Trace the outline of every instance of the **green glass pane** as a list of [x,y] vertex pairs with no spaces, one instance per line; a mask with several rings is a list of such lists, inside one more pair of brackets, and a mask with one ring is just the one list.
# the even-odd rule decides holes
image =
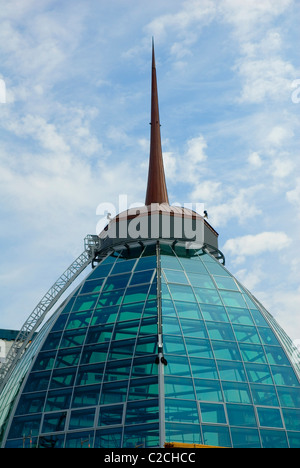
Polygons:
[[86,344],[99,343],[104,343],[110,341],[112,333],[113,327],[113,325],[102,325],[100,326],[90,327],[88,333],[87,332]]
[[34,365],[33,370],[34,371],[50,370],[53,368],[55,360],[56,355],[56,351],[49,351],[47,352],[41,352],[38,357]]
[[246,306],[242,293],[231,291],[220,290],[220,294],[225,306],[243,308],[247,307]]
[[140,323],[140,321],[134,320],[135,321],[116,323],[113,336],[113,340],[120,340],[133,338],[137,335]]
[[107,363],[106,368],[104,379],[104,381],[109,381],[126,380],[130,374],[131,366],[131,359],[127,359],[129,360],[124,360],[118,361],[120,360],[109,362]]
[[179,399],[190,399],[195,400],[195,394],[192,379],[180,377],[172,376],[165,376],[165,397],[171,397]]
[[271,406],[279,406],[278,400],[276,392],[275,387],[271,385],[265,385],[257,384],[259,385],[251,384],[251,390],[253,398],[254,404],[258,405]]
[[136,344],[135,355],[136,356],[138,356],[150,354],[157,354],[157,335],[155,335],[151,336],[139,337]]
[[94,441],[94,432],[92,431],[78,431],[80,432],[68,433],[66,439],[65,448],[71,448],[88,449],[93,447]]
[[300,392],[299,388],[283,387],[277,387],[278,394],[279,396],[280,402],[283,407],[298,408],[300,409]]
[[50,384],[51,389],[67,387],[73,386],[74,384],[76,372],[76,368],[66,368],[68,369],[56,370],[53,372],[52,377]]
[[129,426],[125,427],[124,434],[123,448],[133,448],[137,447],[141,448],[159,447],[159,427],[157,422],[153,424],[149,424],[136,426]]
[[146,285],[138,286],[131,287],[127,288],[126,293],[125,292],[123,303],[126,304],[136,302],[145,301],[147,297],[149,289],[149,285],[147,283]]
[[111,272],[112,275],[115,275],[130,272],[132,271],[134,266],[136,262],[136,259],[131,259],[133,260],[124,260],[116,262]]
[[119,308],[118,306],[108,307],[104,307],[100,306],[100,307],[96,309],[92,318],[91,322],[91,326],[94,326],[99,324],[114,323],[116,319],[118,314]]
[[166,422],[166,442],[177,442],[189,444],[202,444],[202,438],[200,430],[200,424],[183,424],[170,422]]
[[219,289],[221,289],[239,291],[237,285],[232,277],[227,277],[215,276],[214,279]]
[[231,428],[231,434],[234,448],[261,448],[261,444],[258,431],[254,429],[242,428]]
[[222,380],[226,380],[240,382],[246,381],[246,375],[242,363],[237,362],[225,361],[218,361],[218,367],[221,379]]
[[174,354],[185,355],[186,351],[182,337],[178,336],[164,335],[163,341],[164,353],[167,354]]
[[207,403],[201,403],[200,406],[201,414],[201,418],[203,423],[207,423],[226,424],[226,419],[223,405],[219,404]]
[[148,271],[144,271],[133,274],[130,283],[131,286],[137,285],[139,284],[150,283],[153,276],[154,270],[146,270]]
[[98,278],[103,278],[107,277],[112,267],[112,264],[107,264],[105,265],[99,265],[93,272],[89,277],[89,280],[92,280]]
[[224,382],[226,381],[222,382],[223,392],[224,390],[225,401],[229,403],[239,403],[250,404],[251,402],[251,396],[248,384],[237,382]]
[[124,289],[127,285],[129,281],[131,274],[123,274],[121,275],[111,276],[107,278],[104,286],[103,291],[108,292],[106,291],[111,291],[119,289]]
[[196,401],[182,400],[165,398],[165,420],[169,422],[186,423],[199,424],[199,419]]
[[240,348],[242,355],[244,361],[259,363],[266,364],[267,362],[263,347],[259,345],[253,344],[255,345],[244,343],[240,343]]
[[89,345],[85,347],[82,354],[81,363],[84,364],[92,364],[98,362],[98,363],[107,361],[106,360],[108,347],[108,343],[105,344]]
[[132,340],[119,341],[115,341],[111,342],[109,355],[108,358],[110,360],[131,358],[133,354],[135,345],[135,339],[130,339]]
[[244,343],[261,344],[261,342],[256,328],[244,325],[239,325],[233,324],[233,328],[238,342]]
[[199,308],[197,304],[195,303],[183,302],[175,301],[175,307],[179,317],[185,318],[198,319],[202,319],[202,316]]
[[104,364],[98,364],[96,365],[80,366],[78,372],[77,378],[76,381],[76,385],[83,385],[98,384],[102,382],[104,368]]
[[154,375],[158,375],[158,366],[156,362],[156,356],[144,356],[146,357],[136,358],[133,361],[131,376],[132,378],[137,377],[142,377]]
[[61,350],[59,351],[56,359],[55,366],[57,368],[59,368],[78,365],[80,357],[81,352],[81,348],[77,348],[79,349],[65,350]]
[[202,314],[204,319],[208,321],[228,322],[229,321],[225,308],[222,306],[207,304],[201,304],[201,308]]
[[229,433],[229,429],[227,427],[217,426],[205,426],[207,425],[203,426],[203,437],[205,445],[207,445],[215,447],[231,447],[231,442]]
[[257,425],[253,406],[249,405],[227,404],[227,412],[230,425],[235,426],[239,426],[256,427]]
[[232,329],[231,325],[226,323],[210,322],[206,322],[206,324],[208,332],[210,339],[215,340],[220,340],[235,341],[235,338]]
[[116,305],[120,305],[124,294],[124,290],[120,288],[120,290],[101,293],[100,298],[98,302],[98,308],[101,307],[107,307]]
[[203,274],[207,275],[207,271],[205,267],[199,258],[191,259],[184,258],[180,258],[180,260],[182,264],[185,271],[189,273],[190,272],[194,273]]
[[289,430],[296,431],[300,431],[300,410],[292,409],[283,409],[283,415],[285,423],[286,429]]
[[185,340],[188,353],[189,356],[192,356],[202,358],[212,358],[214,357],[210,343],[208,340],[195,339],[191,338],[186,338],[186,340]]
[[179,325],[178,319],[175,317],[164,317],[163,320],[163,333],[166,334],[180,335],[182,334],[181,329]]
[[57,411],[61,410],[68,409],[70,405],[73,389],[67,389],[63,390],[59,389],[61,390],[56,390],[48,392],[48,394],[45,407],[45,412]]
[[220,276],[230,276],[228,272],[216,261],[214,263],[208,262],[206,262],[206,266],[210,274]]
[[190,286],[178,285],[170,284],[169,286],[171,295],[173,299],[173,300],[177,301],[192,302],[196,302],[196,300],[191,287]]
[[277,449],[282,448],[288,448],[287,436],[286,435],[285,431],[275,430],[261,430],[260,433],[263,448],[273,448]]
[[166,356],[167,362],[167,364],[164,371],[166,376],[167,375],[173,375],[187,377],[191,377],[191,372],[189,363],[187,358],[186,357],[178,356],[168,355]]
[[140,271],[152,269],[152,270],[156,268],[157,266],[157,260],[156,256],[150,256],[146,257],[142,257],[139,259],[135,269],[135,272]]
[[223,396],[220,384],[220,382],[216,380],[211,381],[207,380],[195,379],[194,381],[197,397],[198,400],[202,400],[208,402],[222,402],[223,400]]
[[182,330],[185,337],[205,338],[209,338],[205,327],[204,321],[200,320],[196,321],[197,320],[183,319],[183,317],[180,321]]
[[69,427],[70,430],[75,429],[79,429],[93,427],[94,425],[95,413],[95,409],[87,409],[85,410],[76,410],[71,412],[71,416],[70,420]]
[[73,307],[73,312],[89,310],[94,308],[96,304],[98,298],[98,294],[89,294],[91,295],[78,296]]
[[128,400],[142,400],[150,398],[158,398],[158,377],[147,377],[149,378],[136,379],[132,379],[130,385],[128,396]]
[[38,413],[42,412],[44,406],[46,393],[44,392],[38,394],[34,394],[22,395],[22,396],[20,400],[16,411],[16,415],[21,415],[33,413]]
[[75,408],[92,406],[96,406],[99,402],[100,390],[101,387],[98,385],[91,385],[93,386],[89,386],[79,387],[75,388],[72,403],[72,407]]
[[222,302],[221,299],[217,290],[209,289],[194,288],[194,290],[197,300],[201,305],[204,304],[210,304],[222,306]]
[[80,294],[94,293],[100,291],[102,286],[105,279],[106,278],[102,278],[100,279],[99,279],[88,281],[85,282],[80,292]]
[[202,288],[215,289],[215,285],[211,277],[207,274],[205,275],[197,273],[188,272],[188,277],[192,286]]
[[83,344],[86,336],[86,330],[80,330],[82,331],[75,330],[71,330],[69,331],[65,331],[62,337],[61,343],[60,344],[60,348],[67,348],[76,347]]
[[64,431],[67,413],[66,412],[62,412],[60,413],[54,413],[45,415],[42,429],[42,433],[59,432]]
[[89,327],[88,326],[91,320],[92,311],[81,311],[79,312],[72,312],[69,317],[69,320],[66,327],[67,330],[74,329]]
[[269,366],[264,365],[260,364],[255,364],[245,363],[245,367],[247,372],[248,378],[250,382],[264,384],[268,384],[272,385],[273,384],[273,380],[271,374]]
[[184,272],[183,271],[179,271],[171,270],[164,269],[163,271],[166,277],[168,283],[178,283],[185,284],[189,284],[188,280]]
[[279,409],[269,408],[264,408],[258,407],[257,410],[260,426],[282,428],[283,424],[281,416],[280,411]]
[[179,261],[176,256],[171,256],[161,255],[161,267],[163,268],[167,268],[177,270],[182,270],[182,267]]
[[128,381],[119,381],[121,382],[104,383],[103,386],[101,395],[101,399],[100,403],[103,404],[109,404],[118,403],[126,401],[127,394],[128,388]]
[[216,359],[227,360],[242,361],[241,356],[239,350],[239,349],[236,343],[232,342],[212,341],[212,344],[214,352]]
[[268,345],[275,345],[279,346],[279,343],[275,335],[271,329],[269,328],[263,328],[259,327],[258,330],[263,344]]
[[244,325],[249,325],[253,326],[254,324],[250,311],[248,309],[244,308],[227,307],[227,311],[230,321],[233,323]]
[[143,401],[129,402],[127,405],[126,417],[125,424],[128,425],[144,424],[151,423],[155,422],[159,420],[159,414],[158,399],[147,401]]
[[122,424],[123,414],[123,405],[115,405],[113,406],[108,406],[100,407],[98,426],[107,426],[118,425]]
[[210,379],[218,379],[218,375],[216,365],[214,360],[210,359],[202,359],[190,358],[192,373],[195,378]]
[[29,439],[31,436],[35,436],[39,434],[40,425],[41,421],[42,414],[37,415],[25,416],[15,417],[12,424],[9,432],[8,439],[16,439],[21,438],[26,444],[26,439],[28,439],[28,443],[27,447],[29,447]]
[[122,432],[122,428],[117,428],[119,429],[112,428],[114,429],[102,430],[96,431],[95,444],[95,448],[120,448],[121,444]]
[[294,371],[291,367],[271,366],[272,374],[276,385],[291,386],[291,387],[298,386],[299,388],[299,382],[296,376]]

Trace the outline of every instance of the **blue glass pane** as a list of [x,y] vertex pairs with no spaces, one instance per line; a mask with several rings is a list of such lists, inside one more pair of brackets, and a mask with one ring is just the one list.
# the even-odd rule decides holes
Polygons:
[[170,284],[169,286],[171,295],[174,301],[175,300],[189,302],[196,302],[196,300],[191,287],[190,286],[178,285]]
[[260,433],[262,441],[262,444],[263,448],[277,448],[275,449],[284,448],[288,448],[288,445],[286,433],[284,431],[276,430],[261,430]]
[[199,424],[199,419],[196,401],[182,400],[165,398],[165,420],[169,422],[186,423],[192,423]]
[[118,425],[122,424],[123,416],[123,405],[115,405],[113,406],[104,406],[100,407],[98,426],[107,426]]
[[236,382],[227,382],[223,381],[222,384],[224,394],[225,398],[225,401],[229,403],[240,403],[249,404],[253,401],[251,401],[251,396],[248,384],[244,383]]
[[258,430],[245,428],[231,428],[231,434],[234,448],[261,448],[261,445]]
[[260,385],[251,384],[251,390],[253,398],[254,404],[258,405],[271,406],[279,406],[279,404],[275,387],[271,385],[264,385],[258,384]]
[[165,397],[171,397],[179,399],[195,399],[195,394],[192,379],[172,376],[165,376]]
[[122,432],[122,428],[111,428],[113,429],[108,429],[104,430],[104,429],[96,431],[95,442],[95,448],[120,448],[121,444]]
[[279,409],[271,408],[264,408],[258,407],[257,410],[260,425],[265,427],[282,428],[283,424],[281,416],[280,411]]
[[256,427],[257,425],[253,406],[247,405],[227,404],[227,412],[230,425],[235,426],[239,426]]
[[127,404],[126,418],[125,423],[126,425],[137,424],[142,424],[151,423],[155,422],[159,420],[159,414],[158,399],[153,399],[155,400],[143,401],[131,402]]
[[202,403],[200,404],[201,414],[201,418],[203,423],[209,423],[226,424],[226,419],[223,405],[218,404],[206,403]]
[[283,409],[283,415],[285,423],[286,429],[289,430],[296,431],[300,431],[300,410],[292,409]]
[[208,426],[204,425],[203,428],[203,434],[204,444],[207,445],[215,447],[231,447],[231,442],[229,433],[229,429],[227,427],[217,426]]
[[238,347],[236,343],[232,342],[212,341],[212,344],[214,352],[216,359],[225,360],[232,360],[236,361],[236,360],[240,361],[241,359],[241,355]]
[[285,407],[296,408],[300,408],[300,392],[298,388],[284,387],[278,387],[277,389],[281,405]]
[[216,380],[215,381],[195,379],[194,384],[195,382],[195,387],[198,401],[199,400],[201,400],[209,402],[222,402],[223,400],[223,396],[220,384],[220,382]]
[[189,356],[192,356],[202,358],[214,358],[213,353],[210,342],[207,340],[203,340],[190,338],[186,338],[186,341],[185,339],[187,349]]
[[241,382],[246,381],[246,375],[242,363],[237,362],[223,361],[218,361],[218,367],[221,379],[221,380],[225,380]]
[[166,422],[166,442],[177,442],[189,444],[202,444],[202,438],[200,429],[200,425],[196,424],[180,424],[176,423]]

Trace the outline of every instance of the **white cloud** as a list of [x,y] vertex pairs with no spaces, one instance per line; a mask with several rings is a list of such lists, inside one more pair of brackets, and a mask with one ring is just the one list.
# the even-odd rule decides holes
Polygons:
[[256,168],[261,168],[263,164],[263,162],[261,157],[257,152],[253,152],[249,155],[248,160],[249,164]]
[[286,196],[288,201],[295,206],[300,208],[300,178],[297,178],[296,181],[296,185],[294,189],[287,192]]
[[239,258],[241,260],[248,256],[256,256],[268,252],[281,251],[288,247],[291,243],[291,239],[283,232],[265,232],[255,235],[249,235],[241,237],[230,239],[226,242],[223,248],[232,255]]

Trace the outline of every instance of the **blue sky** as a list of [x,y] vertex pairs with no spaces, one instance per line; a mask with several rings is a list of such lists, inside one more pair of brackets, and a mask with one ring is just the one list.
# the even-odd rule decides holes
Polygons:
[[[0,328],[19,328],[45,292],[82,250],[85,234],[94,234],[99,220],[96,210],[100,203],[110,202],[118,205],[118,194],[128,194],[129,203],[144,202],[149,152],[151,37],[155,37],[163,146],[169,196],[172,203],[204,203],[211,223],[220,234],[220,247],[226,256],[227,266],[264,304],[294,340],[300,339],[300,251],[299,247],[300,205],[299,108],[300,86],[299,33],[300,4],[299,0],[120,0],[42,0],[0,0],[0,92],[0,219]],[[3,84],[6,88],[5,103],[3,97]]]

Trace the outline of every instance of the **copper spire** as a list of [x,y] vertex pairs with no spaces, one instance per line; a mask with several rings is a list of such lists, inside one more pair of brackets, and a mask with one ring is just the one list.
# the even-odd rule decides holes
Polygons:
[[169,204],[163,161],[162,152],[160,126],[158,98],[157,82],[154,47],[154,42],[152,39],[152,80],[151,113],[151,131],[150,150],[150,154],[148,178],[148,182],[145,202],[146,206],[151,205],[151,203],[158,203],[160,204],[165,203]]

